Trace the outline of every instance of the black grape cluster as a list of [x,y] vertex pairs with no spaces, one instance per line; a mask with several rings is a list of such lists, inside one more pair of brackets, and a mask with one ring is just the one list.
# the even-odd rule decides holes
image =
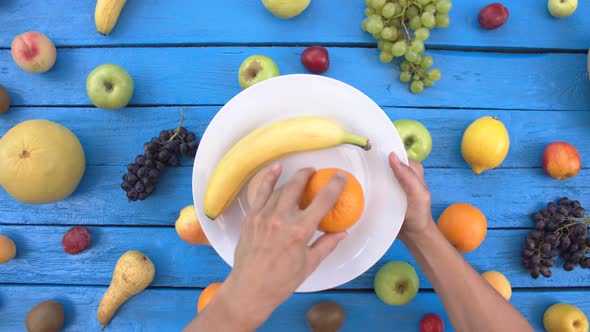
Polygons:
[[180,125],[176,130],[173,129],[161,131],[158,137],[151,138],[151,141],[144,144],[144,154],[136,156],[134,163],[129,164],[127,167],[128,172],[123,177],[122,189],[126,192],[128,199],[132,201],[145,200],[148,196],[154,192],[158,183],[158,178],[167,166],[175,167],[179,165],[179,158],[183,155],[191,158],[195,157],[198,146],[198,142],[194,133],[187,131],[188,130]]
[[557,264],[556,260],[561,257],[565,262],[562,268],[566,271],[571,271],[578,265],[582,268],[590,268],[590,259],[587,255],[590,251],[590,240],[588,236],[588,226],[590,222],[590,217],[585,216],[586,211],[577,200],[570,200],[566,198],[560,198],[557,203],[549,202],[546,207],[530,216],[535,224],[534,230],[527,234],[522,253],[524,267],[530,270],[531,277],[535,279],[541,275],[547,278],[551,277],[551,267]]

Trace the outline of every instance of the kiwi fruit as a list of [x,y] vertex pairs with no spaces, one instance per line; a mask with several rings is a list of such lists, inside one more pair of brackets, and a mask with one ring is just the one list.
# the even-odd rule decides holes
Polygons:
[[345,318],[345,312],[341,305],[332,301],[325,301],[314,305],[307,313],[306,317],[307,319],[307,323],[312,332],[337,332],[343,325]]
[[1,114],[7,111],[10,106],[10,98],[8,93],[5,88],[1,85],[0,86],[0,114]]
[[64,310],[61,304],[55,301],[45,301],[39,303],[32,308],[27,315],[25,320],[25,324],[28,332],[59,332],[63,326],[64,318]]

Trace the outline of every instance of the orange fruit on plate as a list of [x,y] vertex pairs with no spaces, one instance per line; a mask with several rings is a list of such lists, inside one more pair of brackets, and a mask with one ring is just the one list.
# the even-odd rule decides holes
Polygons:
[[458,251],[464,253],[472,251],[478,247],[483,241],[487,232],[487,220],[483,213],[478,209],[472,205],[465,203],[456,203],[445,209],[439,218],[437,223],[438,227],[450,243],[454,245]]
[[361,218],[364,208],[364,193],[361,185],[354,175],[346,171],[335,168],[324,168],[316,171],[309,181],[305,189],[299,206],[303,209],[310,205],[316,195],[326,186],[328,182],[336,173],[341,172],[347,175],[347,183],[334,207],[329,211],[319,224],[318,229],[324,232],[341,232],[346,230],[352,226]]
[[200,313],[208,304],[216,293],[219,288],[222,284],[221,282],[217,282],[209,285],[204,289],[199,297],[197,309]]

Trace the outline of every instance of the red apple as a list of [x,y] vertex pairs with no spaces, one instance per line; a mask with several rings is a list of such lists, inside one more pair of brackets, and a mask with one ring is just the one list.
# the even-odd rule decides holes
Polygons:
[[443,320],[437,315],[432,313],[424,316],[420,322],[420,332],[443,332],[444,330],[444,324]]
[[577,175],[581,168],[581,158],[576,148],[570,144],[565,142],[553,142],[546,147],[543,153],[542,160],[542,166],[546,173],[553,178],[561,180],[568,179]]
[[328,70],[329,66],[329,56],[328,52],[324,47],[320,46],[311,46],[303,52],[301,57],[303,65],[312,73],[317,74],[323,73]]

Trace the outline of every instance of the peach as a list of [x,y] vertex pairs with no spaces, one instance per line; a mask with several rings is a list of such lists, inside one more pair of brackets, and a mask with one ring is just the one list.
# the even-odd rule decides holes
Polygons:
[[488,271],[484,273],[483,272],[482,276],[500,295],[508,301],[511,297],[512,293],[512,289],[510,284],[508,280],[504,275],[499,272],[495,271]]
[[16,255],[16,246],[13,240],[6,236],[0,234],[0,264],[4,264],[8,262],[13,259]]
[[10,105],[10,97],[8,93],[5,88],[1,85],[0,86],[0,114],[2,114],[6,112],[9,109]]
[[41,33],[37,32],[26,32],[15,37],[12,43],[11,48],[12,57],[18,66],[25,71],[31,73],[41,73],[46,72],[52,68],[56,60],[56,48],[51,40]]
[[201,226],[196,214],[195,205],[189,205],[182,209],[178,218],[175,224],[175,228],[177,233],[182,240],[190,244],[197,245],[210,245],[210,244]]

